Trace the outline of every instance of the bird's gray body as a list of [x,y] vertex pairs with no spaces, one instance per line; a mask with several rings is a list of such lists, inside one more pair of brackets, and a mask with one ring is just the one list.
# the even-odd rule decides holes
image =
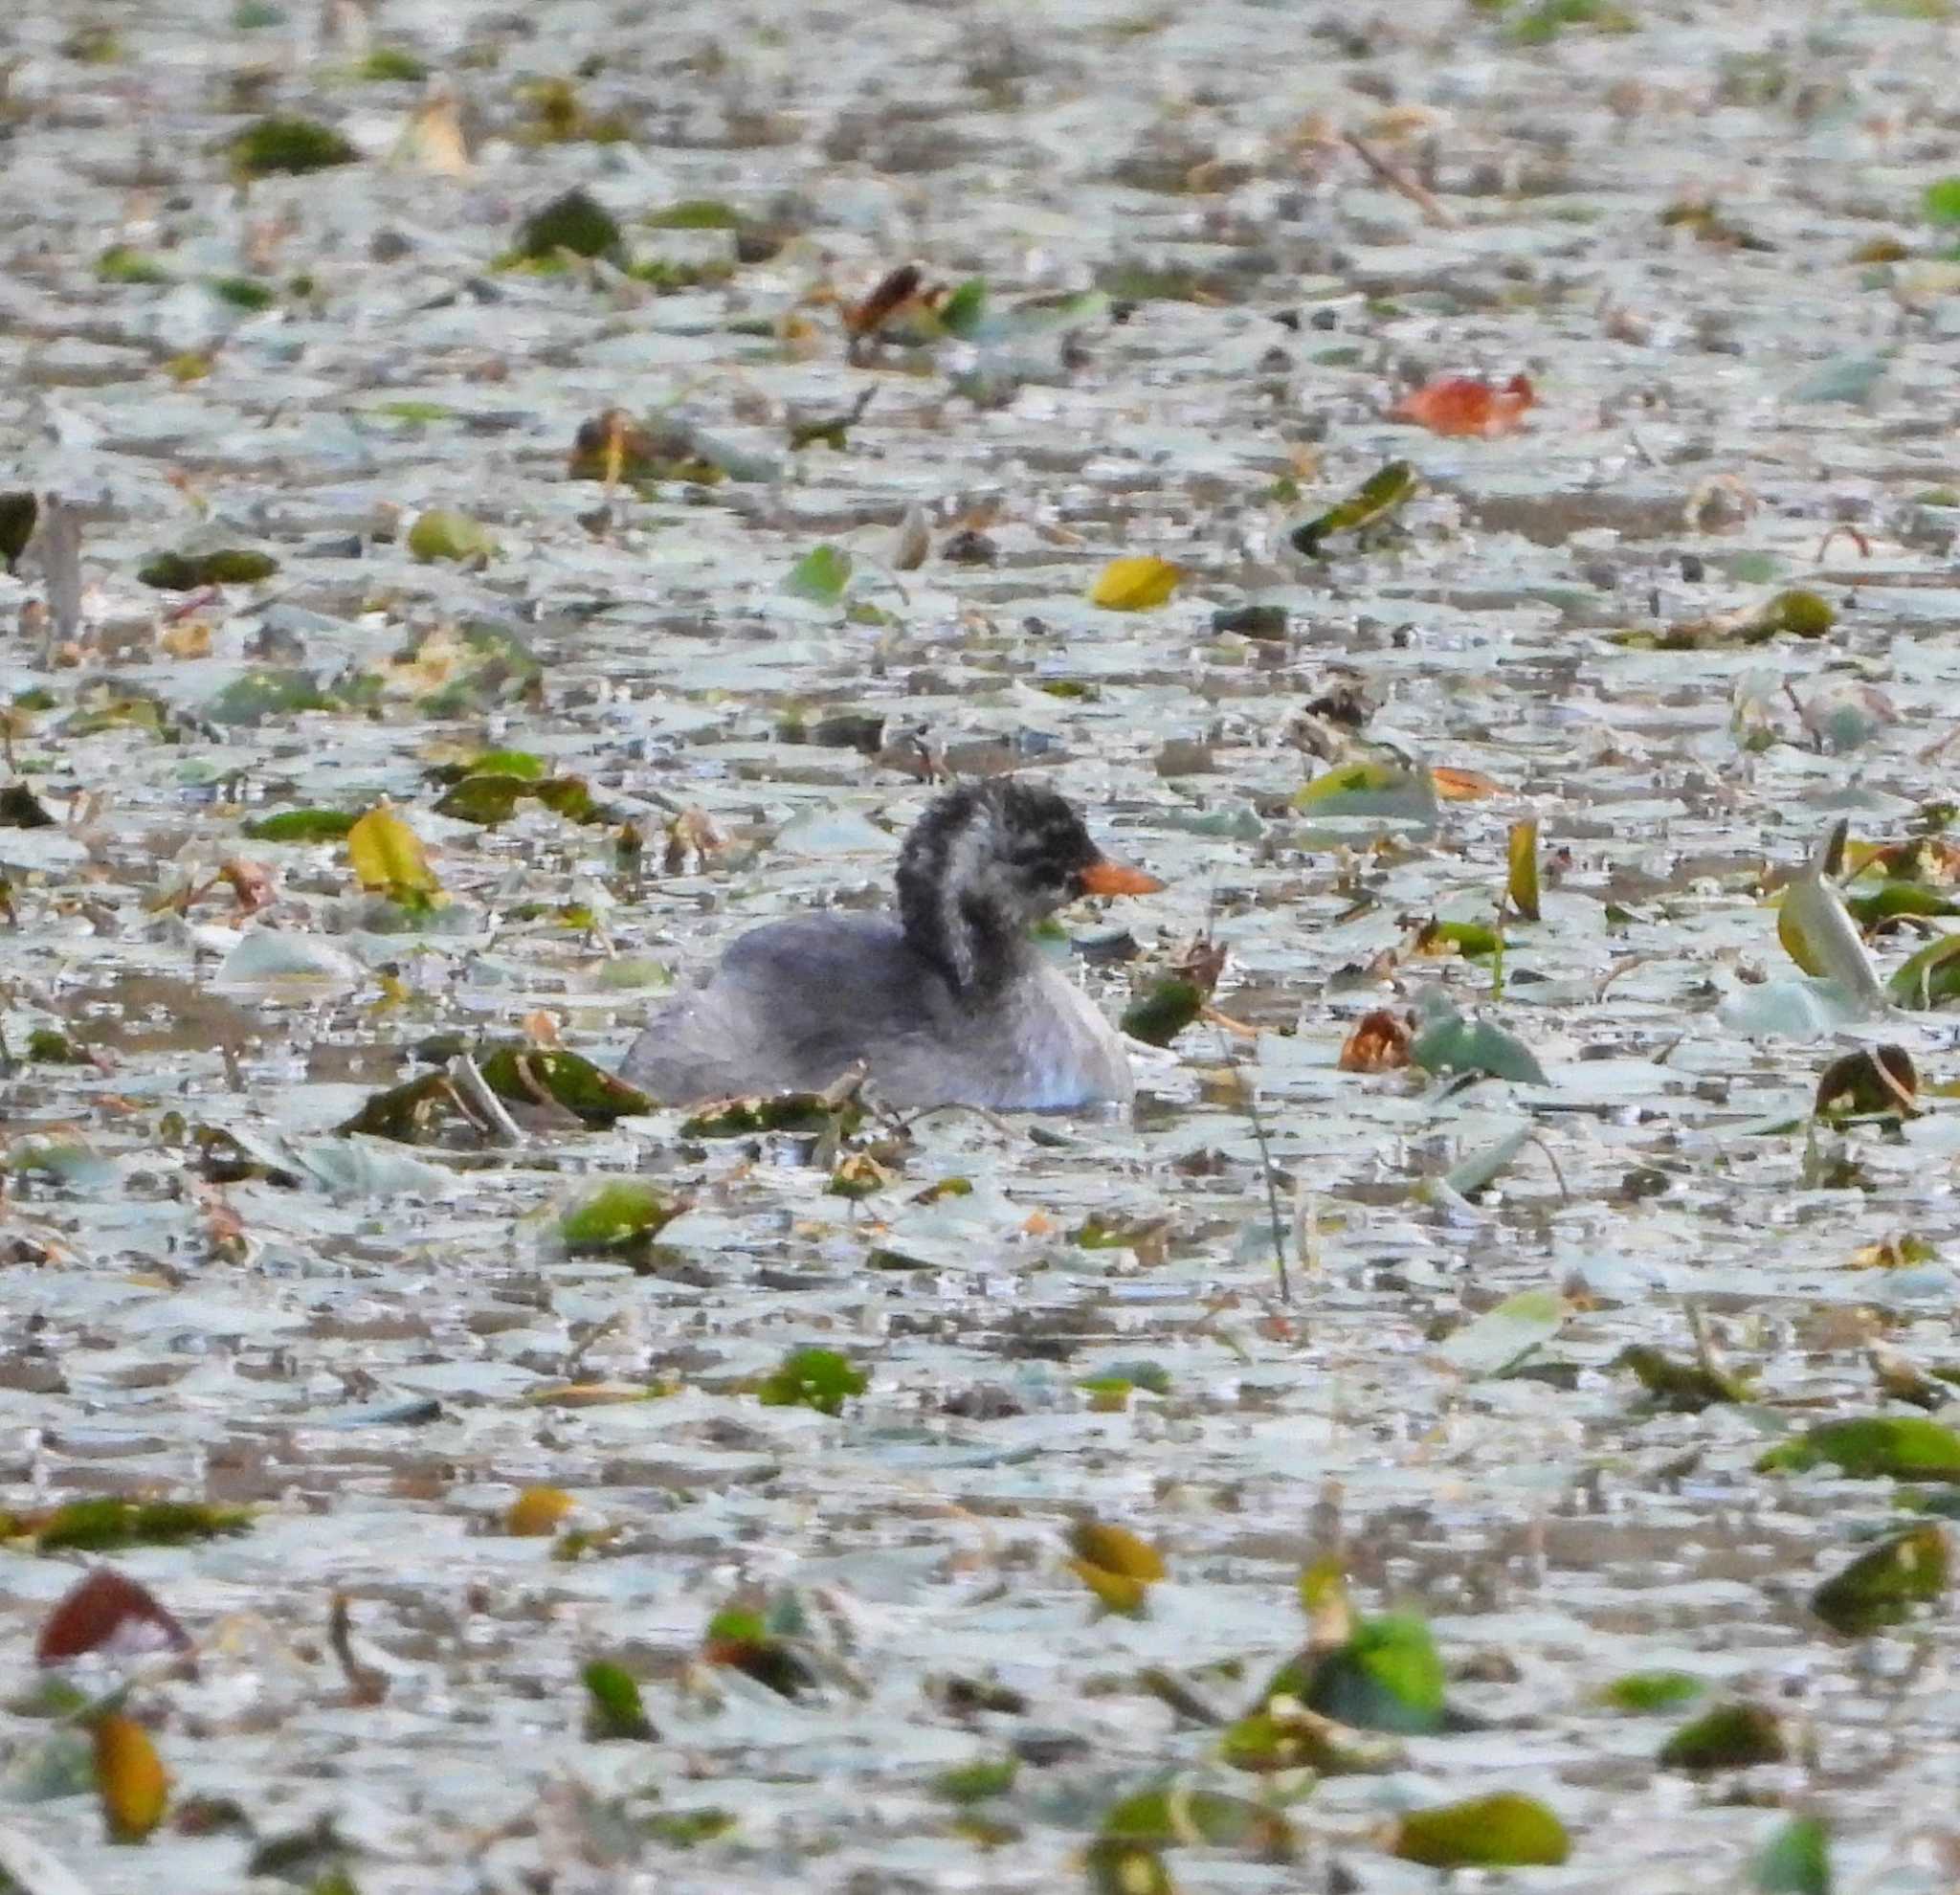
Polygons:
[[1087,998],[1030,946],[1014,942],[1013,965],[979,992],[962,992],[913,943],[896,918],[823,914],[769,924],[736,940],[707,984],[658,1008],[630,1050],[621,1071],[627,1080],[664,1104],[826,1086],[861,1059],[878,1094],[894,1104],[915,1107],[960,1104],[1006,1109],[1059,1109],[1130,1099],[1135,1085],[1124,1043]]

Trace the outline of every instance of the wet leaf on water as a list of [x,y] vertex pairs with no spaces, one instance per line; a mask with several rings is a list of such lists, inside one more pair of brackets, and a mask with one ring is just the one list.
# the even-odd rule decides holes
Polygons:
[[1571,1305],[1553,1289],[1521,1291],[1451,1333],[1439,1346],[1438,1352],[1463,1373],[1476,1377],[1501,1376],[1515,1368],[1557,1333],[1571,1314]]
[[1570,1846],[1567,1831],[1555,1814],[1537,1799],[1518,1793],[1503,1792],[1403,1815],[1397,1821],[1391,1852],[1396,1857],[1440,1869],[1563,1864],[1569,1858]]
[[869,1377],[839,1351],[814,1346],[791,1350],[756,1389],[757,1398],[766,1407],[804,1406],[833,1417],[839,1416],[847,1399],[863,1393],[869,1388]]
[[588,1697],[586,1733],[590,1741],[651,1741],[658,1735],[645,1710],[637,1682],[616,1662],[594,1659],[584,1665],[581,1674]]
[[1475,376],[1439,376],[1402,397],[1388,412],[1388,419],[1410,421],[1440,435],[1494,437],[1515,431],[1537,397],[1529,379],[1520,372],[1499,387]]
[[1159,1846],[1200,1845],[1247,1851],[1262,1861],[1281,1862],[1294,1861],[1297,1846],[1293,1826],[1276,1808],[1179,1776],[1122,1798],[1105,1813],[1100,1826],[1102,1836]]
[[1697,1361],[1683,1361],[1647,1345],[1629,1345],[1615,1360],[1615,1366],[1626,1369],[1636,1376],[1651,1398],[1649,1406],[1665,1412],[1696,1414],[1714,1404],[1748,1401],[1751,1394],[1746,1379]]
[[711,1617],[703,1639],[703,1654],[708,1662],[736,1669],[783,1697],[793,1700],[818,1681],[814,1668],[796,1649],[796,1637],[804,1621],[792,1594],[783,1594],[772,1600],[767,1612],[743,1603],[724,1608]]
[[113,1496],[100,1496],[66,1504],[39,1520],[33,1528],[37,1549],[43,1553],[64,1550],[98,1552],[145,1546],[179,1546],[248,1532],[253,1524],[252,1510],[188,1502],[134,1501]]
[[412,557],[423,563],[450,562],[480,565],[496,557],[500,548],[494,536],[481,523],[457,508],[439,507],[426,510],[417,517],[407,536],[406,545]]
[[14,783],[0,791],[0,828],[33,830],[56,826],[56,818],[46,810],[35,795],[24,783]]
[[1402,1735],[1431,1734],[1446,1727],[1444,1668],[1426,1622],[1417,1615],[1397,1613],[1355,1618],[1345,1639],[1322,1650],[1313,1647],[1280,1669],[1266,1685],[1260,1707],[1271,1712],[1280,1700],[1294,1699],[1310,1710],[1351,1730]]
[[38,500],[31,490],[0,491],[0,558],[10,574],[15,570],[18,560],[33,539],[39,513]]
[[1868,933],[1903,919],[1941,918],[1960,914],[1960,902],[1933,887],[1915,881],[1892,880],[1869,895],[1845,898],[1845,904],[1853,919]]
[[385,804],[368,812],[351,825],[346,836],[349,859],[358,885],[412,906],[438,893],[440,885],[415,833],[392,808]]
[[517,1104],[539,1104],[551,1101],[590,1126],[606,1127],[621,1117],[637,1116],[654,1110],[653,1103],[645,1094],[578,1054],[565,1049],[505,1044],[479,1061],[483,1080],[501,1098]]
[[782,591],[822,605],[834,606],[841,602],[848,589],[854,568],[854,561],[848,552],[834,545],[822,544],[813,548],[798,561],[782,582]]
[[1756,1895],[1832,1895],[1833,1884],[1827,1825],[1817,1817],[1798,1816],[1782,1824],[1767,1844],[1754,1865],[1752,1885]]
[[906,263],[888,272],[860,301],[845,306],[842,315],[854,360],[892,323],[917,311],[930,297],[922,269],[915,263]]
[[1928,221],[1941,226],[1960,225],[1960,174],[1936,180],[1927,187],[1923,201],[1924,212]]
[[1150,610],[1169,602],[1185,574],[1184,568],[1152,555],[1118,557],[1107,565],[1090,591],[1090,603],[1105,609],[1129,612]]
[[296,844],[337,841],[345,837],[355,825],[357,817],[349,813],[320,808],[310,808],[282,812],[248,822],[243,827],[243,833],[248,838]]
[[1389,521],[1418,490],[1420,484],[1412,462],[1397,460],[1385,465],[1340,503],[1293,530],[1289,538],[1294,547],[1308,558],[1322,556],[1325,540],[1348,532],[1359,535]]
[[1849,1478],[1960,1481],[1960,1435],[1945,1425],[1923,1416],[1882,1416],[1822,1422],[1766,1452],[1755,1464],[1759,1472],[1806,1471],[1828,1463]]
[[572,1497],[562,1489],[546,1485],[532,1485],[522,1489],[507,1507],[503,1518],[504,1531],[514,1537],[550,1537],[575,1505]]
[[1154,983],[1147,992],[1131,1002],[1121,1017],[1121,1030],[1125,1035],[1153,1046],[1168,1046],[1175,1037],[1199,1016],[1205,1004],[1205,993],[1194,982],[1173,976]]
[[1396,1737],[1360,1731],[1309,1709],[1297,1699],[1283,1692],[1226,1728],[1219,1739],[1219,1759],[1234,1768],[1259,1772],[1283,1772],[1308,1769],[1323,1776],[1381,1772],[1400,1768],[1407,1760],[1406,1747]]
[[233,170],[245,179],[278,174],[301,175],[357,162],[361,154],[342,134],[316,121],[297,116],[275,116],[258,120],[235,135],[228,145]]
[[1500,931],[1482,924],[1438,920],[1432,918],[1419,927],[1409,948],[1410,955],[1419,958],[1443,958],[1457,956],[1467,959],[1484,958],[1500,953],[1504,946]]
[[1663,1745],[1657,1758],[1660,1767],[1698,1774],[1784,1761],[1790,1752],[1781,1721],[1774,1711],[1744,1700],[1718,1706],[1677,1730]]
[[1531,1051],[1514,1036],[1485,1019],[1471,1021],[1451,1008],[1432,1013],[1410,1049],[1414,1063],[1432,1073],[1472,1073],[1522,1084],[1546,1086],[1551,1083]]
[[685,1207],[681,1201],[649,1182],[612,1179],[574,1204],[560,1220],[559,1236],[568,1251],[576,1253],[635,1247],[646,1244]]
[[1929,1523],[1909,1527],[1865,1551],[1814,1592],[1810,1607],[1832,1629],[1846,1636],[1861,1636],[1906,1621],[1917,1605],[1934,1602],[1945,1592],[1949,1577],[1949,1545],[1943,1527]]
[[1894,972],[1884,987],[1887,995],[1901,1007],[1924,1012],[1960,995],[1960,932],[1940,935],[1917,951]]
[[534,793],[537,786],[529,780],[512,775],[477,774],[466,777],[449,789],[434,807],[437,814],[488,827],[506,822],[514,816],[519,801]]
[[741,1137],[762,1132],[822,1133],[835,1125],[840,1136],[849,1136],[862,1120],[862,1110],[853,1098],[840,1104],[820,1093],[796,1092],[716,1102],[700,1109],[680,1124],[680,1135],[690,1138]]
[[1150,1586],[1166,1577],[1167,1567],[1159,1550],[1133,1531],[1114,1524],[1084,1518],[1071,1527],[1068,1540],[1073,1553],[1066,1564],[1108,1611],[1128,1616],[1141,1614]]
[[1618,1710],[1644,1715],[1674,1710],[1701,1696],[1708,1689],[1706,1681],[1688,1673],[1671,1670],[1656,1670],[1625,1674],[1603,1688],[1601,1702]]
[[1430,770],[1383,760],[1341,764],[1314,778],[1292,795],[1292,807],[1318,816],[1349,816],[1407,819],[1433,825],[1437,819],[1437,791]]
[[1912,1059],[1903,1047],[1886,1044],[1860,1049],[1831,1061],[1818,1079],[1813,1109],[1814,1117],[1837,1121],[1857,1118],[1882,1117],[1896,1120],[1916,1116],[1918,1081]]
[[[330,711],[344,708],[321,689],[313,673],[301,667],[255,668],[233,680],[210,701],[204,712],[212,722],[222,725],[256,725],[270,719],[294,717],[306,712]],[[115,721],[146,722],[138,706],[131,706],[131,716]]]
[[1344,1040],[1336,1064],[1341,1072],[1378,1073],[1402,1069],[1411,1063],[1412,1034],[1406,1022],[1387,1009],[1374,1009],[1363,1015]]
[[563,252],[585,258],[620,257],[624,255],[623,234],[617,221],[585,190],[573,188],[530,213],[521,222],[511,255],[515,260],[546,264],[557,261]]
[[1158,1848],[1131,1839],[1104,1836],[1090,1842],[1083,1856],[1091,1895],[1176,1895],[1175,1884]]
[[55,1665],[93,1652],[122,1659],[167,1650],[187,1651],[193,1641],[181,1624],[146,1588],[106,1566],[92,1569],[59,1600],[41,1626],[33,1654],[37,1666]]
[[1019,1759],[1012,1755],[995,1759],[982,1759],[942,1772],[931,1780],[928,1790],[939,1800],[967,1805],[1007,1795],[1013,1790],[1019,1769]]
[[1283,607],[1268,605],[1250,605],[1242,607],[1221,609],[1212,613],[1211,630],[1220,636],[1233,635],[1261,642],[1283,642],[1288,635],[1289,624],[1287,612]]
[[834,1169],[825,1189],[828,1194],[859,1201],[890,1187],[898,1181],[898,1173],[868,1152],[861,1151],[845,1154]]
[[1512,910],[1523,919],[1534,922],[1540,920],[1539,826],[1535,817],[1513,823],[1507,835],[1507,871],[1506,893]]
[[422,1075],[370,1096],[353,1115],[334,1128],[341,1135],[360,1134],[410,1145],[429,1144],[436,1136],[442,1123],[453,1117],[468,1119],[447,1074],[439,1071]]
[[92,1731],[95,1779],[107,1832],[114,1842],[125,1844],[142,1843],[159,1826],[167,1805],[169,1779],[151,1739],[142,1726],[121,1713],[112,1712],[97,1719]]
[[278,561],[270,555],[245,548],[226,548],[199,554],[163,553],[154,556],[138,569],[139,582],[158,590],[188,591],[213,585],[249,584],[273,576],[279,570]]
[[42,1028],[32,1031],[27,1044],[26,1055],[28,1062],[83,1067],[93,1067],[98,1063],[88,1051],[65,1033],[54,1029]]
[[672,480],[708,486],[728,478],[746,479],[764,477],[720,460],[698,431],[671,417],[641,423],[614,407],[578,425],[568,463],[568,479],[641,486]]

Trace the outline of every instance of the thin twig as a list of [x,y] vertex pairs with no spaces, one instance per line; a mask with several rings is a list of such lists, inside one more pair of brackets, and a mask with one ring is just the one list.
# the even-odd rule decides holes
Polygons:
[[1269,1208],[1269,1215],[1281,1301],[1288,1305],[1293,1302],[1285,1252],[1284,1237],[1274,1168],[1262,1119],[1258,1108],[1256,1081],[1241,1073],[1248,1114],[1258,1146]]
[[473,1059],[466,1055],[457,1054],[448,1063],[444,1074],[467,1108],[486,1122],[486,1130],[501,1142],[514,1146],[523,1146],[524,1135],[496,1093],[492,1090]]
[[1358,134],[1343,133],[1343,140],[1382,182],[1415,204],[1432,224],[1447,228],[1457,228],[1459,220],[1427,189],[1378,154]]

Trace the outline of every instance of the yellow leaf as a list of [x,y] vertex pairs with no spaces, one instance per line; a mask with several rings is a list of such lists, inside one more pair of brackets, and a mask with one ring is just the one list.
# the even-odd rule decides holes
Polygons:
[[168,1800],[168,1778],[151,1740],[140,1725],[123,1715],[111,1713],[102,1717],[93,1728],[95,1779],[109,1834],[117,1842],[133,1843],[143,1841],[160,1823]]
[[362,887],[393,894],[435,892],[440,884],[429,864],[420,840],[405,821],[385,803],[362,816],[347,833],[347,845],[355,875]]
[[1512,906],[1523,919],[1536,921],[1540,918],[1540,884],[1538,859],[1538,821],[1532,818],[1514,823],[1508,833],[1508,872],[1507,890]]
[[549,1537],[574,1505],[572,1497],[561,1489],[541,1484],[523,1488],[512,1502],[505,1515],[505,1530],[514,1537]]
[[1083,1520],[1071,1528],[1070,1543],[1074,1551],[1081,1558],[1106,1571],[1117,1572],[1149,1583],[1166,1577],[1167,1569],[1160,1551],[1140,1536],[1120,1526],[1094,1520]]
[[1147,1594],[1147,1582],[1130,1575],[1110,1572],[1083,1559],[1072,1559],[1066,1563],[1109,1611],[1128,1616],[1136,1615],[1145,1603]]
[[1117,558],[1106,567],[1089,594],[1092,604],[1112,610],[1134,611],[1152,609],[1169,601],[1185,573],[1179,566],[1152,555]]

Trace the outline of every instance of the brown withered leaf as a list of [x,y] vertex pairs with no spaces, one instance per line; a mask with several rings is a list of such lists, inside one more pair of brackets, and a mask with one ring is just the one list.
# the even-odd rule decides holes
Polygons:
[[1362,1073],[1378,1073],[1399,1069],[1410,1064],[1411,1031],[1408,1025],[1388,1009],[1375,1009],[1361,1017],[1344,1043],[1337,1061],[1338,1070]]
[[85,1573],[56,1604],[41,1627],[33,1651],[36,1664],[49,1667],[95,1651],[116,1659],[165,1651],[189,1650],[192,1640],[179,1621],[145,1587],[108,1567],[98,1567]]

